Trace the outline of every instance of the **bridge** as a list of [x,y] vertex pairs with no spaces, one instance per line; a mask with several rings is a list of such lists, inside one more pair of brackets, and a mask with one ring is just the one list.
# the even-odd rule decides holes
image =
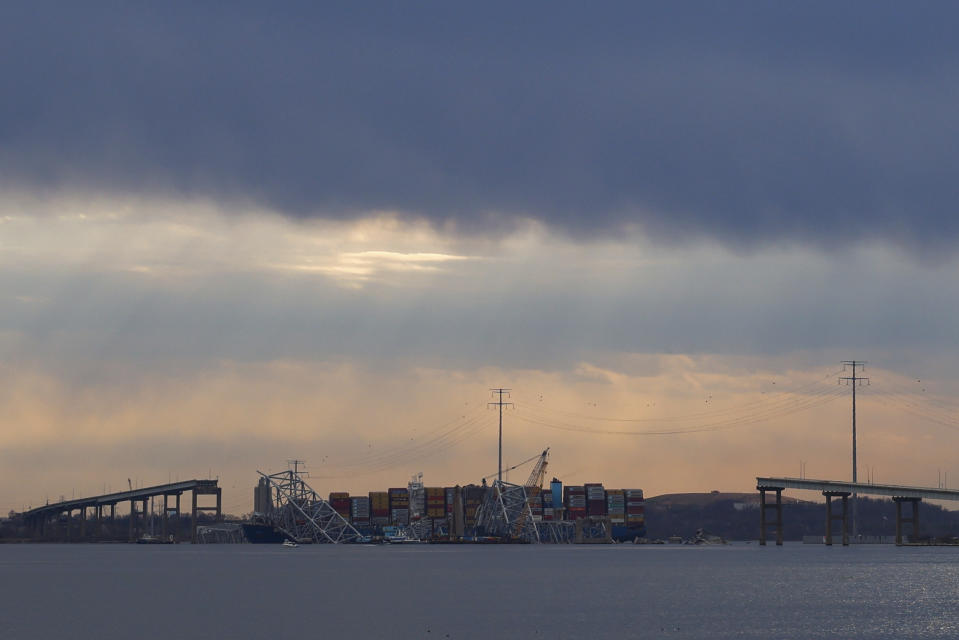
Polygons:
[[[116,515],[116,504],[130,502],[128,541],[133,542],[147,529],[147,504],[154,497],[163,497],[162,522],[160,535],[166,542],[177,531],[181,512],[181,495],[189,490],[192,494],[191,525],[191,541],[197,542],[197,513],[205,511],[214,511],[217,522],[221,519],[222,489],[218,487],[218,480],[190,480],[47,504],[25,512],[21,515],[37,537],[51,537],[65,541],[97,540],[102,538],[104,523],[114,524],[118,519]],[[198,504],[198,496],[211,495],[216,497],[216,506],[202,506]],[[74,526],[73,511],[79,511],[77,526]],[[109,517],[104,515],[109,508]],[[92,518],[87,517],[91,509]]]
[[[903,545],[903,524],[912,524],[912,541],[919,538],[919,515],[918,506],[922,499],[959,501],[959,490],[899,485],[864,483],[782,477],[757,477],[757,489],[760,493],[760,544],[765,546],[768,526],[776,526],[776,545],[783,545],[783,527],[781,494],[784,489],[801,489],[821,492],[826,499],[826,527],[825,544],[832,545],[832,528],[834,520],[841,519],[842,545],[848,545],[848,497],[853,494],[890,496],[896,504],[896,545]],[[841,513],[833,514],[832,498],[840,498],[842,502]],[[903,518],[902,503],[911,503],[911,517]],[[767,509],[775,509],[776,518],[770,522],[767,518]],[[775,492],[775,503],[767,503],[766,492]]]

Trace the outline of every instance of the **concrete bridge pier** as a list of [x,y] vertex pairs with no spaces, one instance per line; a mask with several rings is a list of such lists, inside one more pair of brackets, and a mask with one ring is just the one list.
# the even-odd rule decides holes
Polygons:
[[138,532],[137,521],[136,500],[131,498],[130,503],[129,528],[129,542],[136,542]]
[[[760,493],[760,533],[759,544],[765,546],[768,526],[771,524],[776,526],[776,546],[783,546],[782,492],[784,487],[758,485],[757,489]],[[771,504],[767,504],[766,497],[766,491],[775,491],[776,499],[775,503]],[[772,522],[767,522],[767,508],[774,508],[776,512],[776,519]]]
[[[162,536],[164,540],[168,540],[169,536],[173,535],[175,540],[176,533],[179,529],[180,517],[180,508],[181,492],[175,493],[165,493],[163,496],[163,504]],[[169,500],[170,497],[175,497],[175,507],[170,507]],[[170,528],[171,512],[173,516],[172,534]]]
[[[825,544],[831,546],[833,542],[832,529],[832,524],[835,519],[841,519],[841,524],[842,546],[849,546],[848,525],[848,502],[849,492],[835,491],[822,491],[826,501],[826,525]],[[832,507],[832,497],[841,497],[842,501],[842,510],[841,514],[833,514]]]
[[[192,492],[191,531],[191,542],[196,544],[198,540],[197,535],[197,516],[200,511],[215,511],[215,519],[218,523],[222,516],[221,510],[222,496],[222,491],[219,487],[213,486],[211,487],[195,487]],[[213,507],[209,507],[198,506],[198,495],[216,495],[216,505]]]
[[145,534],[149,533],[150,522],[149,522],[151,514],[148,509],[149,498],[143,498],[141,501],[142,527],[142,533]]
[[[899,546],[903,545],[902,527],[904,523],[912,523],[912,534],[910,538],[911,543],[919,540],[919,521],[918,508],[921,498],[905,497],[893,497],[896,507],[896,545]],[[912,518],[903,518],[902,513],[902,502],[908,502],[912,503]]]

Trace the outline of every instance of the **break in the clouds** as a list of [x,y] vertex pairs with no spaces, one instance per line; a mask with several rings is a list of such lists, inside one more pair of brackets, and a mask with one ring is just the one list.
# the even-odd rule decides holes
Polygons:
[[955,352],[957,300],[955,262],[923,267],[884,247],[865,248],[828,259],[801,249],[761,251],[744,257],[708,244],[679,250],[660,247],[638,236],[612,241],[574,242],[536,226],[495,242],[437,233],[423,223],[410,225],[389,216],[348,223],[292,221],[272,216],[236,216],[193,206],[164,217],[162,203],[124,215],[94,213],[125,210],[126,204],[102,202],[85,209],[67,202],[52,206],[72,215],[0,217],[0,355],[25,367],[39,363],[86,384],[114,373],[109,363],[145,370],[194,370],[222,360],[267,362],[279,359],[362,362],[371,367],[399,370],[419,366],[472,369],[495,366],[519,369],[571,370],[577,363],[632,353],[710,354],[764,356],[804,353],[832,353],[826,361],[842,359],[848,349],[871,352],[911,351],[915,360]]
[[7,2],[0,12],[0,184],[7,189],[160,194],[262,205],[298,217],[349,217],[385,209],[474,230],[529,217],[571,234],[610,234],[631,226],[673,241],[707,236],[736,247],[799,242],[826,248],[861,239],[888,241],[924,257],[950,251],[957,238],[959,135],[954,107],[959,93],[959,47],[952,31],[959,11],[947,3],[903,6],[899,3],[490,3],[268,4],[261,3]]

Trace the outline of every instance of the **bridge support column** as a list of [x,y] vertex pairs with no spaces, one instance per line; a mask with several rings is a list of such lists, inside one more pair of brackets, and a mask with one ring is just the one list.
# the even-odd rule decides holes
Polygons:
[[[179,527],[179,513],[180,493],[175,494],[169,493],[163,495],[163,514],[162,533],[164,541],[168,541],[171,537],[175,540],[177,531]],[[175,508],[170,505],[170,498],[175,496],[176,502]],[[171,519],[171,511],[173,517]]]
[[179,537],[179,532],[181,524],[181,497],[182,493],[176,493],[176,512],[175,527],[176,529],[174,534],[176,539]]
[[98,504],[94,506],[95,523],[94,538],[99,539],[102,533],[102,522],[101,524],[102,516],[102,505]]
[[136,502],[134,499],[130,499],[129,533],[129,542],[136,542]]
[[[894,497],[893,500],[896,505],[896,545],[899,546],[903,545],[902,525],[906,523],[912,523],[912,534],[910,537],[910,542],[917,542],[919,538],[919,521],[918,508],[921,498]],[[902,513],[902,502],[908,502],[912,503],[912,511],[911,518],[903,518]]]
[[[198,512],[203,511],[215,511],[215,521],[220,521],[221,517],[222,488],[216,487],[197,487],[192,490],[191,534],[191,542],[195,544],[198,540],[197,535],[197,522]],[[198,495],[216,495],[216,507],[206,507],[198,506]]]
[[[832,533],[832,524],[835,519],[841,519],[841,524],[842,546],[849,546],[848,523],[848,502],[849,492],[840,492],[824,491],[823,494],[826,500],[826,527],[825,544],[831,546],[833,538]],[[842,501],[842,512],[838,515],[833,514],[831,501],[833,497],[841,497]]]
[[80,539],[82,540],[85,536],[87,508],[86,506],[82,506],[79,510],[80,516]]
[[[759,485],[757,489],[760,493],[760,533],[759,544],[765,546],[768,526],[773,523],[776,527],[776,545],[780,547],[783,543],[782,495],[783,487],[772,487]],[[777,501],[773,504],[767,504],[766,499],[766,491],[775,491]],[[776,514],[776,519],[771,524],[767,520],[767,508],[775,508]]]
[[196,545],[197,541],[197,492],[195,488],[192,492],[191,526],[191,543]]
[[168,502],[169,494],[163,494],[163,506],[162,529],[162,537],[165,543],[167,541],[168,531]]
[[150,526],[149,520],[149,516],[153,516],[148,511],[149,498],[142,498],[142,507],[141,511],[142,515],[142,535],[149,533],[148,527]]

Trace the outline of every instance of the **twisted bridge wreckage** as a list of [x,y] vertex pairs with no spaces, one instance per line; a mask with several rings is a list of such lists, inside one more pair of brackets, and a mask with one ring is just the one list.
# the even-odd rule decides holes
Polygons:
[[305,481],[305,474],[299,470],[300,461],[292,461],[292,468],[286,471],[274,474],[267,474],[257,471],[266,482],[271,494],[267,500],[268,508],[267,517],[277,529],[281,530],[288,538],[300,543],[340,543],[361,541],[364,537]]
[[[425,541],[441,536],[451,538],[526,543],[608,542],[612,531],[608,519],[600,518],[574,521],[536,521],[528,500],[541,492],[546,473],[549,448],[541,453],[516,465],[513,469],[536,461],[527,481],[522,485],[496,479],[489,486],[476,512],[476,524],[467,531],[464,526],[462,495],[457,491],[451,519],[440,523],[430,520],[413,521],[406,527],[404,533],[412,540]],[[288,538],[299,543],[347,543],[364,542],[370,540],[333,508],[331,504],[306,482],[307,473],[301,469],[299,461],[292,461],[289,470],[272,474],[260,472],[262,486],[268,487],[269,494],[260,501],[264,518]]]

